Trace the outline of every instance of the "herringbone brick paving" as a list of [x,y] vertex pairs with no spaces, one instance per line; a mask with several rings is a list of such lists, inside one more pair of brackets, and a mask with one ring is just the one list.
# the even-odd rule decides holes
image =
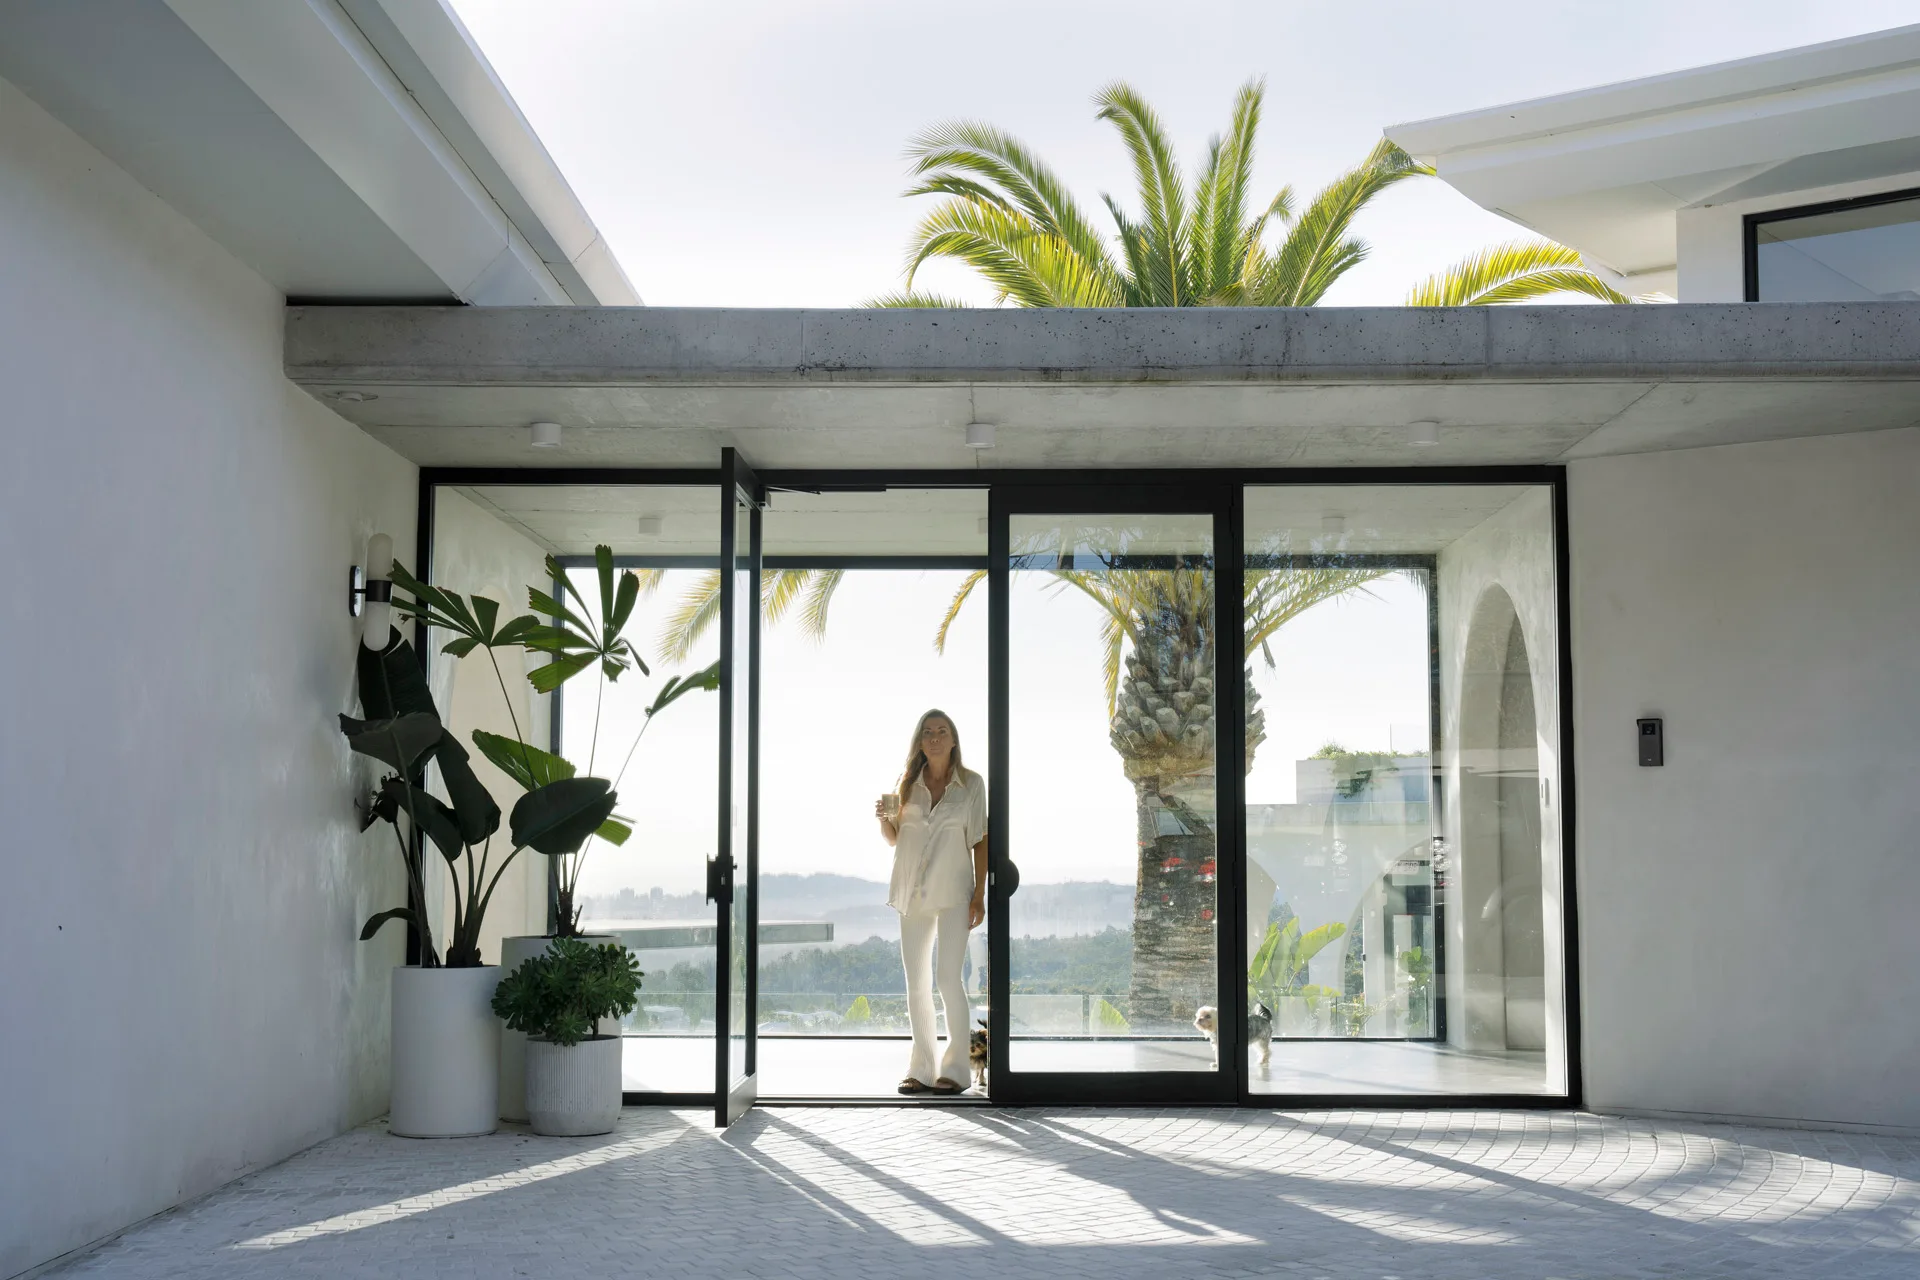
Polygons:
[[600,1139],[539,1139],[517,1131],[469,1141],[407,1141],[368,1125],[141,1226],[58,1271],[73,1277],[782,1277],[897,1276],[1094,1278],[1199,1276],[1456,1277],[1920,1277],[1920,1141],[1844,1133],[1654,1122],[1562,1112],[1043,1111],[760,1108],[723,1135],[701,1114],[630,1108],[616,1133]]

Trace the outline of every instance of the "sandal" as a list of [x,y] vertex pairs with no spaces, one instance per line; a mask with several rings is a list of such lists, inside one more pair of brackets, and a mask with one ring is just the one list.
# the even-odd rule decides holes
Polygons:
[[898,1093],[905,1095],[915,1095],[931,1091],[929,1086],[910,1076],[901,1081],[898,1087]]
[[943,1075],[926,1091],[939,1095],[947,1096],[961,1094],[967,1086],[964,1086]]

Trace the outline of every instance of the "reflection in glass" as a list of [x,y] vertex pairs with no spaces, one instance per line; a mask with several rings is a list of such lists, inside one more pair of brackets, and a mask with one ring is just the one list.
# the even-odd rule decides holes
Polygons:
[[1864,204],[1820,213],[1757,221],[1753,226],[1757,301],[1804,302],[1831,301],[1887,301],[1920,299],[1920,198]]
[[1022,882],[1009,904],[1012,1067],[1018,1070],[1209,1070],[1211,1054],[1192,1023],[1201,1006],[1218,1004],[1214,673],[1215,621],[1211,516],[1020,516],[1012,518],[1009,842]]
[[[1556,612],[1549,492],[1525,486],[1249,488],[1245,547],[1257,730],[1263,735],[1247,784],[1249,1003],[1271,1019],[1272,1067],[1253,1072],[1254,1091],[1279,1093],[1553,1093],[1565,1088],[1558,918],[1560,829],[1549,799],[1557,727]],[[1261,596],[1293,600],[1257,632]]]

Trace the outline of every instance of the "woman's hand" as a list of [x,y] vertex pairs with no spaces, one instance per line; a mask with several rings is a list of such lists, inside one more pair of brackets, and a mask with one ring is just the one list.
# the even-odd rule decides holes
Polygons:
[[885,811],[885,798],[876,800],[874,809],[875,815],[879,821],[883,836],[891,846],[896,842],[898,834],[897,823],[888,817]]
[[976,928],[983,923],[986,912],[983,890],[976,890],[969,903],[969,929]]

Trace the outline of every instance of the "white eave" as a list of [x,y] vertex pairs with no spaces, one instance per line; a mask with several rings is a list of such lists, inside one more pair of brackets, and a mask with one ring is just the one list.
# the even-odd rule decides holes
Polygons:
[[1920,24],[1711,66],[1387,128],[1386,135],[1475,202],[1565,244],[1630,279],[1672,270],[1675,263],[1675,213],[1687,208],[1888,177],[1920,170]]
[[38,0],[17,0],[0,11],[0,76],[4,76],[290,296],[309,301],[455,301],[484,305],[628,305],[639,299],[564,178],[461,23],[442,0]]

